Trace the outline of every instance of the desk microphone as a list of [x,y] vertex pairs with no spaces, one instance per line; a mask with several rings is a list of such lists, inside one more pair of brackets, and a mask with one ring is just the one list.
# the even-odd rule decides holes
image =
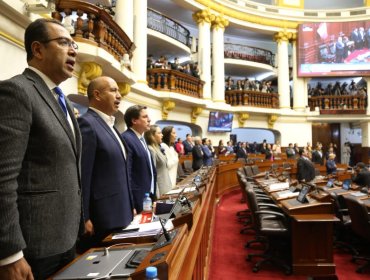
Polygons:
[[167,230],[165,228],[164,223],[167,221],[163,220],[165,219],[159,218],[160,223],[162,227],[164,238],[165,236],[166,241],[169,241],[167,242],[171,241],[171,237]]
[[103,256],[109,256],[109,251],[111,247],[123,245],[137,245],[134,243],[116,243],[118,244],[114,244],[108,247],[104,247],[104,251]]
[[192,209],[192,207],[190,202],[186,196],[184,194],[181,198],[181,202],[183,206],[184,205],[186,204],[191,211]]

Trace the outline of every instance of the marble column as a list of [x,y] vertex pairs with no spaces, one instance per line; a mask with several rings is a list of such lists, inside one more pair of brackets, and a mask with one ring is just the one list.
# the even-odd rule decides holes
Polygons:
[[198,25],[198,64],[200,71],[200,76],[201,80],[205,82],[203,89],[203,99],[211,99],[211,54],[210,31],[211,24],[213,17],[215,16],[211,14],[209,9],[205,9],[197,12],[193,14],[193,19]]
[[290,109],[290,99],[289,76],[289,65],[288,46],[289,40],[292,38],[293,34],[289,32],[283,31],[279,31],[275,36],[275,40],[278,44],[277,48],[278,52],[278,61],[277,65],[278,69],[278,90],[280,106],[281,109]]
[[133,38],[133,34],[134,12],[134,1],[132,0],[117,0],[116,2],[115,15],[115,21],[127,35],[132,41]]
[[212,75],[213,73],[212,82],[213,80],[212,87],[212,96],[213,102],[220,102],[225,103],[225,78],[224,55],[224,32],[225,28],[229,25],[229,21],[222,16],[218,15],[213,19],[212,24]]
[[304,111],[306,107],[308,104],[308,96],[307,87],[305,87],[305,82],[303,78],[299,78],[297,74],[297,68],[298,64],[297,59],[297,42],[296,33],[294,33],[291,40],[292,46],[292,66],[293,88],[293,109],[296,111]]
[[138,83],[143,83],[147,84],[146,78],[147,46],[147,0],[142,0],[138,1],[135,1],[133,6],[134,10],[134,28],[133,33],[134,43],[136,47],[135,51],[133,53],[133,71],[135,74]]

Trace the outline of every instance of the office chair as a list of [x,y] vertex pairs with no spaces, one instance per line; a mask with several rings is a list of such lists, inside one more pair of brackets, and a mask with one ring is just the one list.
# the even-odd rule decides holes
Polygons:
[[183,164],[184,166],[185,172],[188,173],[192,173],[193,171],[192,165],[192,161],[190,160],[184,160]]
[[252,165],[253,176],[254,175],[256,175],[260,173],[259,170],[259,169],[257,165]]
[[253,272],[258,272],[264,264],[271,263],[283,268],[286,275],[291,274],[292,270],[290,263],[291,263],[290,248],[290,237],[287,218],[283,213],[275,211],[259,202],[255,192],[252,187],[246,187],[247,199],[249,203],[252,216],[252,223],[256,232],[256,238],[258,238],[260,242],[267,244],[266,248],[263,253],[249,253],[246,260],[250,261],[257,256],[263,259],[259,261],[253,266]]
[[350,195],[344,197],[349,213],[351,220],[351,227],[353,231],[357,236],[361,238],[365,244],[363,244],[362,248],[365,248],[365,251],[360,253],[359,255],[356,255],[352,258],[354,262],[359,261],[357,260],[365,261],[365,263],[359,266],[355,271],[359,273],[363,272],[366,267],[370,268],[370,254],[369,250],[370,246],[370,214],[365,204],[359,199]]
[[329,192],[334,208],[335,215],[340,221],[334,224],[335,235],[334,247],[338,248],[342,248],[349,252],[353,255],[358,255],[358,251],[350,244],[351,234],[351,221],[347,207],[344,200],[343,196],[339,196],[334,192]]
[[254,175],[253,172],[252,167],[250,165],[246,165],[243,167],[244,169],[245,174],[249,177],[252,177]]

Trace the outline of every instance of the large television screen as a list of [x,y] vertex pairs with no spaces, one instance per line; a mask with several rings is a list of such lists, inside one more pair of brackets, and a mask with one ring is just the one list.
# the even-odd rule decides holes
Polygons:
[[231,132],[232,130],[233,114],[231,113],[219,112],[215,111],[211,111],[209,115],[208,131],[211,132]]
[[299,25],[298,34],[298,49],[297,47],[298,73],[298,77],[347,76],[370,76],[370,21],[365,21],[337,22],[307,23]]

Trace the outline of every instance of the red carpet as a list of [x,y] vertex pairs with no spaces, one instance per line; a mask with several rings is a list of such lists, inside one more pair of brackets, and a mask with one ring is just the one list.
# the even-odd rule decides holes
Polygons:
[[[250,262],[245,260],[249,249],[244,249],[244,245],[248,240],[253,239],[253,234],[240,234],[239,231],[243,227],[236,217],[236,212],[246,208],[245,203],[240,203],[241,195],[239,189],[223,196],[216,210],[216,216],[211,261],[209,276],[209,280],[229,280],[258,279],[262,280],[279,279],[304,280],[308,277],[294,275],[286,276],[283,271],[278,268],[265,266],[257,273],[252,273],[252,268],[254,261]],[[351,258],[350,254],[342,253],[337,250],[334,257],[336,266],[336,273],[339,280],[370,280],[370,274],[368,271],[361,274],[355,272],[357,265],[350,262]]]

